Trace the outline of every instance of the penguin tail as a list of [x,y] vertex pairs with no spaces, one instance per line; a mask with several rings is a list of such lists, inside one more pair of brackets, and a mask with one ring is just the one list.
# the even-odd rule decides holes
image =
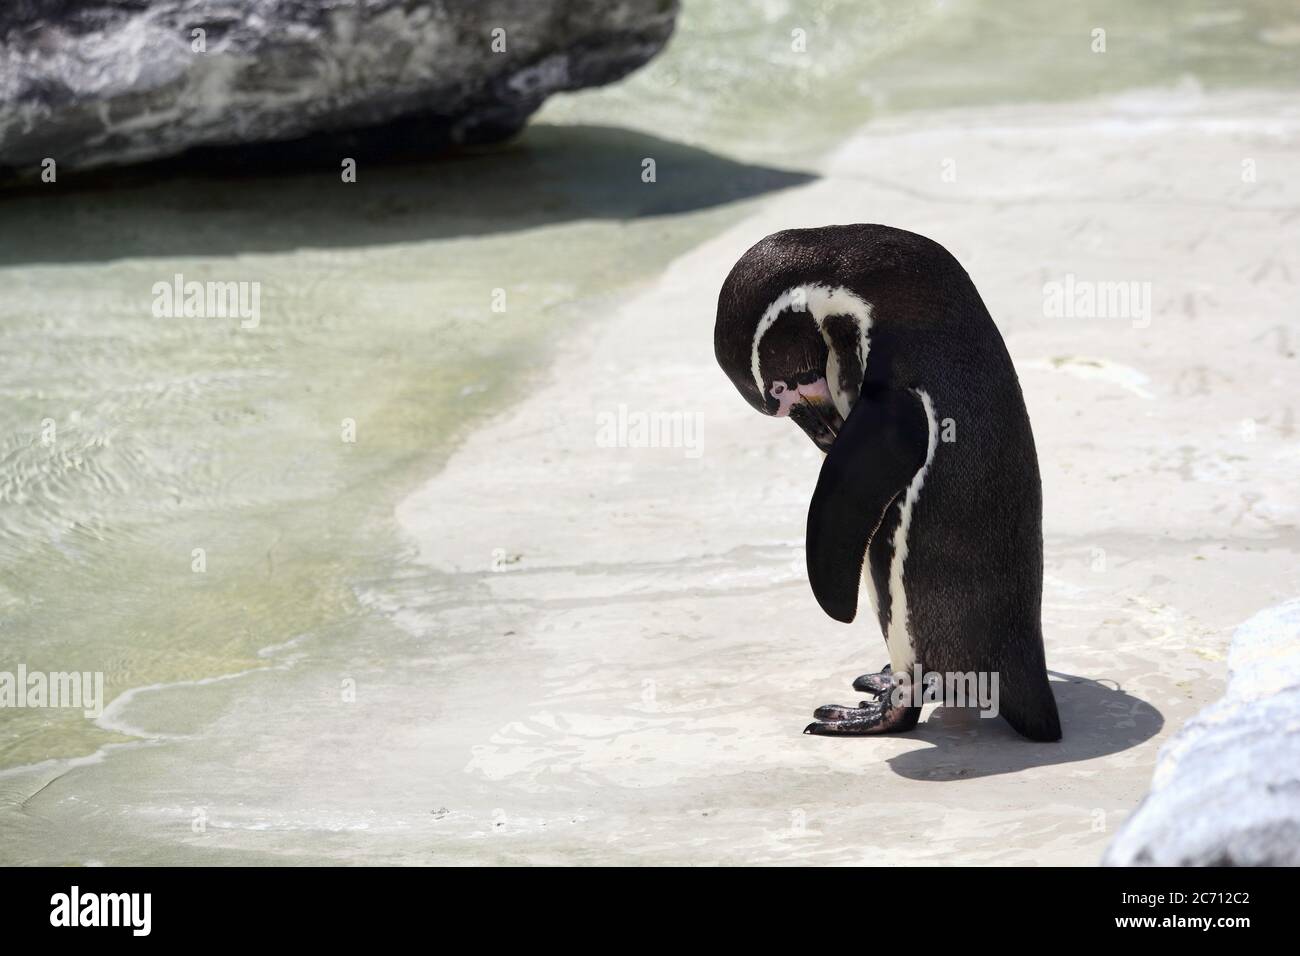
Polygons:
[[1030,675],[1028,681],[1018,686],[1005,688],[1001,694],[1000,713],[1016,731],[1027,739],[1038,742],[1058,742],[1062,736],[1059,715],[1055,699],[1045,671],[1035,675]]

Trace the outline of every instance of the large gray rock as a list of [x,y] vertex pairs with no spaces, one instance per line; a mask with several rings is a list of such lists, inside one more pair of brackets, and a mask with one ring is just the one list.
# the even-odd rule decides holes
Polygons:
[[1224,697],[1189,721],[1161,750],[1151,791],[1106,851],[1103,863],[1113,865],[1300,865],[1300,599],[1260,612],[1237,629],[1230,648],[1228,686]]
[[[266,143],[318,135],[316,143],[422,149],[499,139],[517,131],[550,93],[612,82],[642,64],[663,47],[673,29],[677,0],[112,0],[6,0],[0,7],[0,167],[28,171],[50,156],[61,169],[134,162],[175,155],[192,147]],[[196,28],[204,31],[205,52],[194,50]],[[338,134],[361,129],[373,132],[346,138]]]

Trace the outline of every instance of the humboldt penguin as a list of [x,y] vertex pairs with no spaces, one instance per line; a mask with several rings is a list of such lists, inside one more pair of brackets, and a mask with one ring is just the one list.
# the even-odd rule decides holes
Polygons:
[[1018,733],[1034,741],[1058,741],[1062,731],[1046,668],[1041,626],[1042,557],[1041,486],[1033,437],[1019,382],[1004,342],[968,274],[944,247],[920,235],[882,225],[860,224],[780,231],[761,240],[739,259],[721,287],[715,329],[715,354],[721,367],[748,403],[767,416],[790,418],[826,453],[806,517],[806,556],[809,581],[818,604],[832,618],[849,624],[857,613],[860,581],[885,639],[890,664],[855,681],[854,687],[870,696],[857,706],[821,706],[805,732],[826,735],[896,733],[914,729],[922,712],[915,685],[903,692],[911,675],[979,675],[996,679],[997,709]]

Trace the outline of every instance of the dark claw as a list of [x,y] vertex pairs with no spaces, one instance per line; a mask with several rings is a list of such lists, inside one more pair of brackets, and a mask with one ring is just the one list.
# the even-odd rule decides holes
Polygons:
[[883,732],[878,729],[881,724],[879,717],[872,719],[832,721],[816,721],[808,725],[804,730],[804,734],[829,736],[862,735]]

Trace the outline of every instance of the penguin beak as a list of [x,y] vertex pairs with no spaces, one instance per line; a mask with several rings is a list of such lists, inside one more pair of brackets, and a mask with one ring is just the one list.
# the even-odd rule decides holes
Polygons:
[[823,452],[829,452],[843,424],[843,419],[831,401],[814,398],[805,398],[790,407],[789,415]]

